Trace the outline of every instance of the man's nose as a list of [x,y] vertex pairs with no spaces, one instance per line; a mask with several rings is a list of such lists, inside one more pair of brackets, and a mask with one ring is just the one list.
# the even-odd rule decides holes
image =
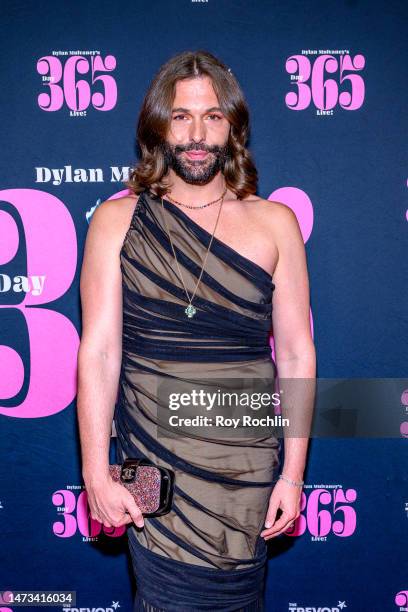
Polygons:
[[190,139],[195,142],[198,143],[205,139],[205,126],[203,121],[199,119],[193,119],[190,129]]

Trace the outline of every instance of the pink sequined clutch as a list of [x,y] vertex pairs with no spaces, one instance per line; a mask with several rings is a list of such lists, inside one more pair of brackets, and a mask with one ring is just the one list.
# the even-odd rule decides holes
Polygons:
[[113,480],[120,483],[127,488],[134,498],[136,503],[141,510],[143,515],[149,517],[160,516],[169,512],[171,508],[174,485],[174,473],[172,470],[156,465],[149,460],[144,458],[126,458],[122,465],[118,464],[113,464],[109,465],[110,474]]

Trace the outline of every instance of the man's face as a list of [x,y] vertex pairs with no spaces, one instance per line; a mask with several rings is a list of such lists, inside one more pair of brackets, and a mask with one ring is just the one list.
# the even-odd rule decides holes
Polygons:
[[172,109],[172,115],[167,138],[162,145],[166,160],[170,168],[185,181],[192,184],[206,184],[222,169],[228,150],[227,143],[230,127],[229,122],[222,113],[210,78],[206,76],[176,82],[176,91]]

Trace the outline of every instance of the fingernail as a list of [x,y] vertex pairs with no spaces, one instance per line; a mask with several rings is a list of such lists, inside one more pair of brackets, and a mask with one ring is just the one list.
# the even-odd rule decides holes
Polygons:
[[266,521],[265,523],[265,527],[268,528],[270,528],[272,525],[271,521]]

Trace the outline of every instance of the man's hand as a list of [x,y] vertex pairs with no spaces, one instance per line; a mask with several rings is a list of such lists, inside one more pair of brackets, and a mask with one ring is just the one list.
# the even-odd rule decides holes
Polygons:
[[107,477],[94,482],[85,483],[88,496],[88,502],[91,512],[91,517],[107,527],[118,527],[128,523],[134,522],[141,529],[144,525],[144,519],[141,511],[130,492],[123,485],[113,480],[109,474]]
[[[300,502],[302,489],[288,483],[281,479],[279,479],[274,487],[270,497],[269,506],[265,522],[266,529],[259,534],[266,540],[281,534],[300,516]],[[279,519],[276,519],[278,509],[282,509],[282,513]]]

